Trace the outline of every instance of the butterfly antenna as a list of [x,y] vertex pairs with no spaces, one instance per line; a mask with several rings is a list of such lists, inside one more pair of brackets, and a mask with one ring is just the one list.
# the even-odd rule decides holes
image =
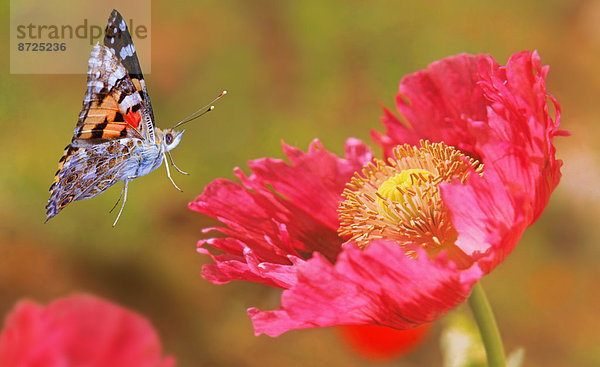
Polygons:
[[200,117],[214,109],[214,107],[212,104],[228,93],[225,89],[223,92],[208,104],[203,107],[202,107],[195,111],[191,114],[175,125],[172,129],[174,129],[181,125],[189,122],[195,119]]

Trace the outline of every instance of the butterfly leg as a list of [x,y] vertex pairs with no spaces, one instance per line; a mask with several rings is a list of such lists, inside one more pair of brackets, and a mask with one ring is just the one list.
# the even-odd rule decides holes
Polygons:
[[119,219],[122,212],[127,199],[127,195],[128,185],[129,179],[125,179],[124,182],[123,191],[122,189],[123,202],[120,210],[114,223],[113,222],[113,227],[115,227]]
[[123,196],[123,194],[125,190],[125,184],[124,186],[117,201],[114,205],[109,212],[110,213],[114,212],[113,211],[116,207],[122,198]]
[[167,154],[169,158],[170,162],[175,169],[179,172],[185,175],[189,175],[190,174],[184,171],[183,171],[176,166],[171,155],[169,151],[167,151]]
[[169,165],[167,161],[166,154],[163,153],[164,161],[167,172],[167,175],[170,180],[177,190],[178,190],[182,192],[184,191],[182,190],[176,185],[171,176],[170,173]]

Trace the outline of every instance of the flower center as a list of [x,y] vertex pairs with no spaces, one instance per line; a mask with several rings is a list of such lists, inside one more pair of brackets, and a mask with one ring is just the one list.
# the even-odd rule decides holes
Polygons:
[[[401,220],[395,214],[388,204],[389,202],[394,203],[404,204],[402,197],[402,193],[417,186],[421,186],[427,181],[429,177],[434,177],[434,174],[429,171],[422,169],[406,169],[384,181],[379,187],[377,191],[377,196],[378,212],[382,215],[387,217],[393,221],[399,222]],[[403,208],[407,210],[411,209],[407,207]]]
[[387,163],[377,159],[363,168],[362,175],[357,173],[348,184],[342,195],[344,199],[338,210],[340,221],[339,233],[364,249],[372,240],[381,239],[393,240],[403,246],[408,256],[415,256],[417,248],[425,248],[431,256],[445,249],[459,263],[464,263],[464,253],[454,245],[458,235],[452,224],[449,211],[445,206],[441,198],[439,185],[444,182],[452,182],[456,180],[465,183],[468,176],[473,171],[481,174],[483,165],[454,148],[441,143],[432,143],[421,140],[419,148],[409,145],[403,145],[395,148]]

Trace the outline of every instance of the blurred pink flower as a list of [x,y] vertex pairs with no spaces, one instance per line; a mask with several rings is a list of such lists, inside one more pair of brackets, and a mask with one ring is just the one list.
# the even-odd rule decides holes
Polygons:
[[[500,263],[514,247],[524,230],[540,216],[560,178],[560,161],[555,160],[552,139],[558,134],[559,106],[546,92],[545,79],[548,68],[541,66],[537,53],[522,52],[511,57],[506,67],[499,66],[489,55],[459,55],[431,64],[428,69],[408,76],[402,80],[397,101],[399,111],[409,126],[387,110],[383,119],[387,131],[385,135],[373,133],[375,141],[383,147],[388,162],[373,159],[369,149],[357,139],[347,140],[345,158],[340,158],[326,151],[318,141],[312,143],[307,153],[285,145],[284,150],[291,164],[278,159],[266,158],[249,162],[250,177],[237,168],[234,172],[242,184],[222,179],[214,180],[189,207],[221,221],[227,227],[209,228],[222,232],[226,237],[200,240],[198,252],[212,256],[214,264],[204,265],[202,276],[218,285],[237,279],[259,282],[284,289],[279,309],[271,311],[248,310],[256,334],[275,336],[292,329],[341,325],[383,325],[403,330],[433,321],[467,298],[474,283]],[[556,121],[549,116],[547,100],[554,102]],[[209,253],[206,244],[223,252],[218,254]]]
[[173,357],[162,357],[161,346],[159,339],[151,324],[142,316],[103,300],[88,295],[74,295],[67,298],[56,300],[45,307],[30,301],[20,301],[6,318],[3,331],[0,337],[0,366],[21,367],[168,367],[175,365]]

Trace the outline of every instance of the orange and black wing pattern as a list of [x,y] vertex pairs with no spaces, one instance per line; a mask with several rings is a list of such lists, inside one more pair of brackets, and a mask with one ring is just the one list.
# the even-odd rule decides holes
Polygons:
[[134,83],[123,66],[114,55],[112,50],[98,43],[91,51],[88,69],[87,89],[77,125],[74,131],[73,139],[76,146],[88,144],[101,143],[109,140],[130,137],[134,137],[144,140],[146,134],[144,120],[148,118],[147,110],[140,94]]
[[145,110],[149,118],[144,122],[148,125],[144,127],[145,137],[151,142],[155,142],[154,133],[155,121],[148,91],[145,82],[137,54],[135,47],[126,23],[121,15],[117,10],[113,10],[109,17],[103,42],[106,47],[110,48],[117,59],[126,70],[129,76],[142,98]]

